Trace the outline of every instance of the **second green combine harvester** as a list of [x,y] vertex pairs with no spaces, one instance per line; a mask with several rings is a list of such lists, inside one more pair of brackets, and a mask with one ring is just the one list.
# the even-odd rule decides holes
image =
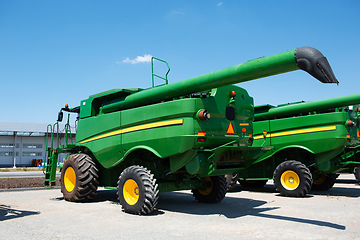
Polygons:
[[60,112],[58,121],[62,121],[62,111],[79,113],[75,144],[67,144],[56,147],[50,147],[47,153],[47,165],[45,179],[45,184],[48,188],[54,185],[56,164],[59,153],[68,153],[69,155],[63,166],[61,176],[61,190],[66,201],[84,201],[92,199],[95,195],[99,186],[118,190],[117,195],[124,212],[136,214],[146,214],[152,212],[158,201],[158,193],[161,192],[191,189],[196,199],[201,202],[218,203],[224,198],[226,190],[225,174],[232,174],[248,167],[271,147],[250,147],[253,140],[252,122],[254,115],[253,100],[244,89],[231,84],[243,82],[296,70],[303,69],[323,83],[338,83],[326,59],[318,50],[308,47],[303,47],[266,57],[259,58],[248,62],[185,80],[148,89],[115,89],[93,95],[82,101],[78,107],[72,108],[65,107]]
[[240,171],[237,176],[233,178],[230,187],[235,183],[238,177],[241,185],[245,187],[263,187],[268,179],[273,178],[276,189],[285,196],[304,196],[310,189],[317,190],[328,190],[335,184],[336,174],[357,172],[356,167],[360,165],[358,150],[360,146],[359,125],[359,108],[353,105],[360,103],[360,93],[345,96],[309,102],[301,102],[281,105],[277,106],[265,105],[255,107],[254,138],[254,146],[274,146],[274,148],[257,160],[248,168]]

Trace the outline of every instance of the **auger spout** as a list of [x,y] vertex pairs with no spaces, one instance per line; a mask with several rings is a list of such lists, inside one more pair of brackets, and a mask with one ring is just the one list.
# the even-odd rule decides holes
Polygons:
[[151,104],[172,99],[178,97],[187,95],[192,93],[204,91],[220,87],[243,82],[279,74],[301,69],[307,72],[323,83],[338,83],[326,58],[316,49],[308,47],[301,47],[296,49],[265,57],[258,58],[247,62],[223,69],[187,79],[181,81],[144,90],[131,94],[124,98],[118,101],[105,102],[99,112],[107,113]]
[[307,72],[317,79],[323,83],[338,83],[338,82],[327,60],[320,51],[314,48],[310,47],[299,47],[295,53],[296,62],[299,68]]
[[275,118],[280,118],[289,116],[294,115],[302,114],[306,114],[310,112],[329,109],[334,109],[334,108],[350,106],[360,104],[360,93],[356,93],[358,94],[354,94],[343,96],[326,99],[308,102],[296,103],[297,104],[282,105],[277,107],[273,107],[269,108],[267,112],[257,113],[255,109],[255,117],[254,115],[256,121],[263,120],[267,120]]

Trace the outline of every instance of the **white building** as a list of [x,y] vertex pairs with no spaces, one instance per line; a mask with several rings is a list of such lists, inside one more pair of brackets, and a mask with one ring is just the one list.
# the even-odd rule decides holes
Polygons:
[[[45,149],[51,147],[51,130],[53,125],[48,126],[47,124],[39,123],[6,122],[0,121],[0,167],[31,167],[35,159],[41,159],[44,163]],[[56,149],[56,143],[58,137],[59,139],[59,144],[65,144],[65,133],[63,124],[59,124],[59,134],[53,134],[53,145]],[[73,142],[75,143],[75,128],[71,127],[71,134]],[[58,161],[63,162],[66,157],[66,153],[62,153],[59,157]],[[47,129],[49,129],[50,133],[47,136]]]

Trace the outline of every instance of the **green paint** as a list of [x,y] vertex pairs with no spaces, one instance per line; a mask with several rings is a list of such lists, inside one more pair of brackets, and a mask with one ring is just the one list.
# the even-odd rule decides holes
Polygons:
[[[81,152],[90,155],[94,160],[99,171],[99,177],[100,185],[110,188],[116,187],[119,176],[126,167],[133,165],[140,165],[149,169],[157,180],[160,191],[200,188],[199,178],[233,173],[247,168],[263,154],[271,148],[267,147],[250,147],[252,140],[254,112],[253,101],[245,89],[231,84],[243,82],[292,71],[298,70],[295,54],[297,50],[291,50],[286,52],[256,59],[227,68],[174,83],[165,84],[148,89],[115,89],[92,95],[87,99],[81,101],[79,108],[61,110],[80,113],[75,144],[68,143],[64,146],[55,148],[64,152],[75,153]],[[201,110],[206,110],[212,117],[208,120],[203,120],[198,115]],[[56,156],[51,152],[47,162],[51,163],[55,161]],[[226,132],[231,122],[234,132]],[[232,91],[236,92],[236,97],[229,95]]]
[[[319,170],[325,174],[330,173],[345,172],[352,173],[354,166],[359,166],[360,162],[355,156],[360,140],[357,135],[359,123],[358,118],[358,111],[352,110],[359,107],[352,105],[360,103],[360,93],[351,95],[316,101],[310,102],[302,102],[290,104],[284,104],[277,107],[266,105],[255,107],[254,138],[254,146],[264,146],[269,145],[274,146],[274,150],[265,154],[246,170],[240,172],[239,177],[242,179],[262,180],[265,176],[270,180],[273,176],[273,172],[279,163],[286,160],[297,160],[309,166],[314,175]],[[354,121],[355,125],[349,128],[346,123],[349,120]],[[346,137],[348,133],[351,137]]]

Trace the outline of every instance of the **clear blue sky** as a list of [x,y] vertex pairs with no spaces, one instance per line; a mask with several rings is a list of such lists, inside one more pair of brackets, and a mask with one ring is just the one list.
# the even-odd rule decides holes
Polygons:
[[56,121],[58,111],[66,102],[72,107],[79,105],[80,101],[93,94],[115,88],[147,88],[151,86],[151,66],[149,62],[131,61],[149,55],[164,59],[169,63],[171,70],[168,78],[171,83],[241,63],[258,57],[271,55],[304,46],[309,46],[319,49],[328,59],[340,84],[322,84],[303,71],[297,71],[244,83],[238,85],[245,88],[254,99],[256,105],[268,103],[274,105],[302,100],[309,101],[357,93],[360,89],[358,76],[360,49],[359,43],[360,31],[360,1],[253,1],[206,0],[202,1],[33,1],[0,0],[0,80],[1,86],[0,103],[0,121],[51,123]]

